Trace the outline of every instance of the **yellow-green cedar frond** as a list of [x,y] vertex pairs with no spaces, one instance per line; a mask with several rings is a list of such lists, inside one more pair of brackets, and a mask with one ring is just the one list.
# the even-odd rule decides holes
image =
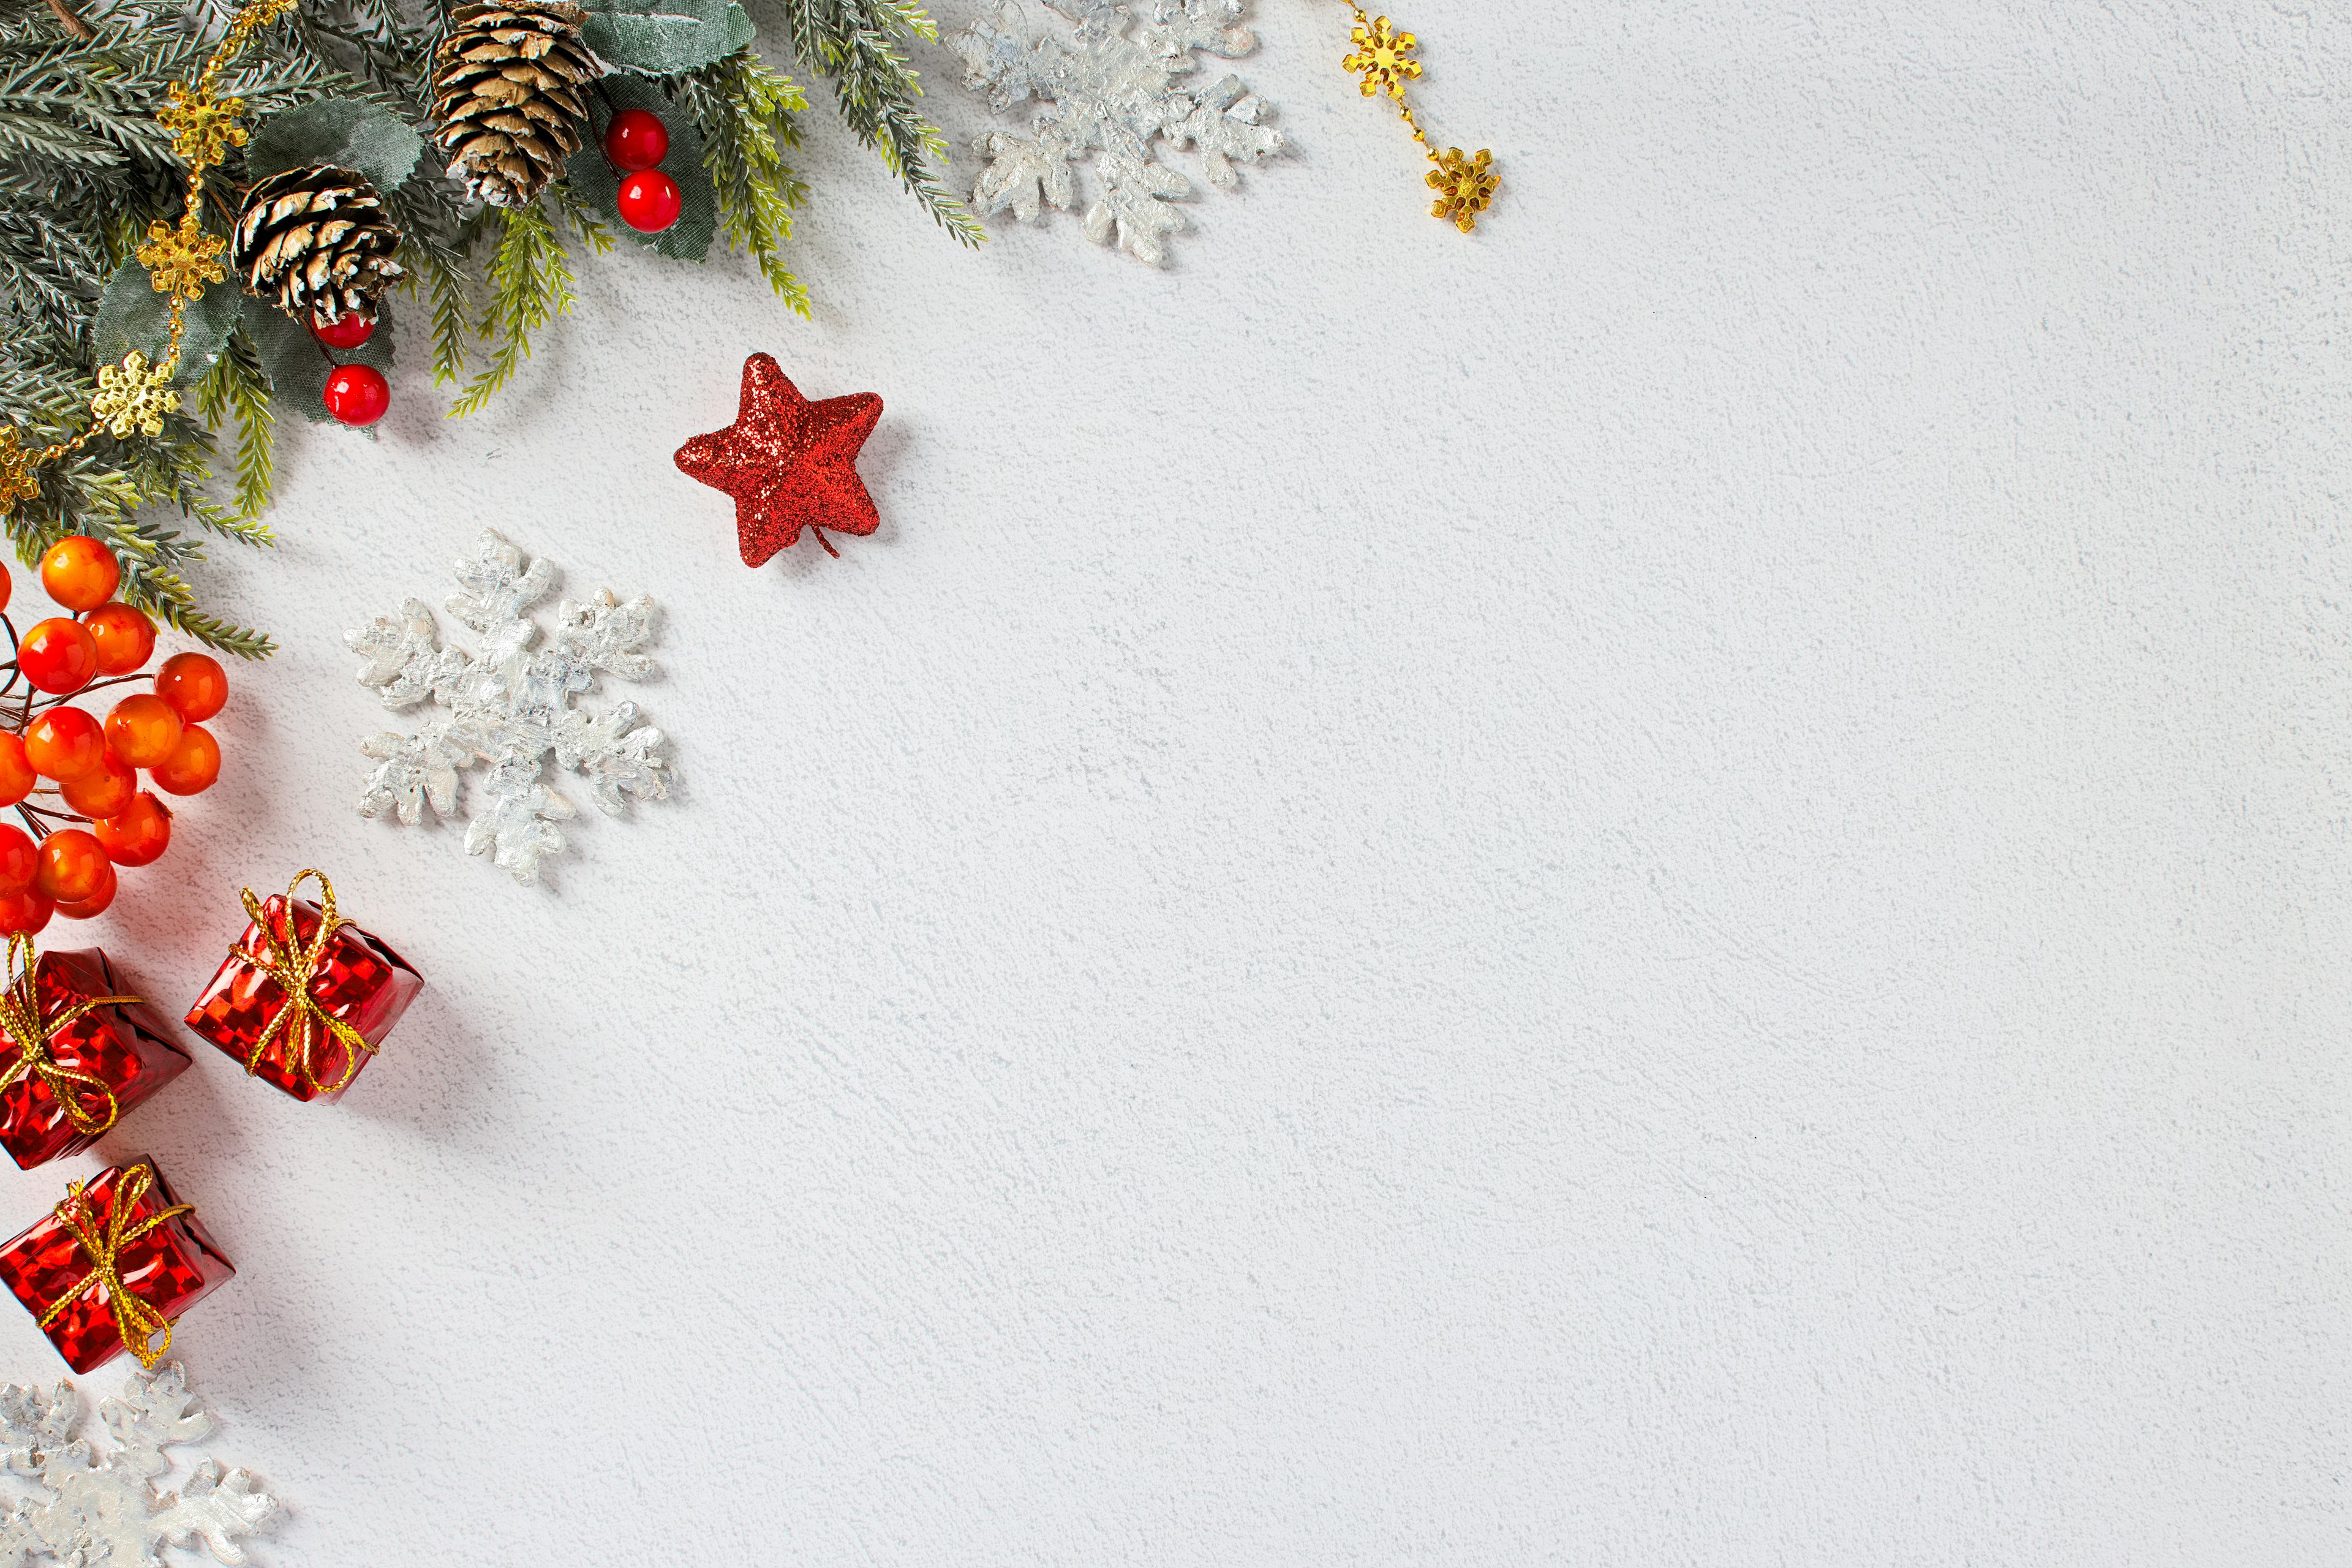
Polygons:
[[463,417],[478,412],[530,355],[530,335],[572,309],[574,276],[559,238],[542,209],[535,204],[502,212],[499,240],[488,273],[491,296],[477,325],[477,337],[490,346],[486,365],[472,379],[451,410],[452,416]]

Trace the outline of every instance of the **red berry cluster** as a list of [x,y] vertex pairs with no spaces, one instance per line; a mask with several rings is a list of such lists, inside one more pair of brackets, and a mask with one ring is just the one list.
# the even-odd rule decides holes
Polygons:
[[[38,932],[55,914],[84,919],[106,910],[116,893],[116,866],[146,866],[165,853],[172,814],[153,794],[139,790],[138,770],[145,768],[153,785],[177,796],[197,794],[215,781],[221,762],[218,743],[201,723],[224,707],[228,689],[222,665],[203,653],[181,653],[164,660],[152,676],[152,691],[122,697],[101,721],[65,700],[79,693],[137,680],[155,645],[155,626],[141,610],[113,600],[121,573],[112,552],[97,539],[76,535],[58,541],[43,557],[38,570],[45,592],[74,615],[43,619],[19,637],[4,612],[0,617],[16,647],[0,691],[0,806],[14,805],[39,839],[21,828],[0,823],[0,934]],[[14,584],[0,567],[0,613],[5,610]]]
[[667,153],[670,139],[660,117],[643,109],[625,109],[614,115],[603,142],[609,162],[622,175],[616,198],[616,209],[623,221],[640,233],[661,233],[676,224],[682,208],[682,194],[675,180],[658,167]]
[[[372,425],[389,409],[390,391],[386,378],[376,368],[362,363],[335,363],[323,389],[322,401],[330,416],[345,426],[357,427]],[[348,313],[331,322],[321,321],[313,313],[310,331],[325,350],[351,350],[368,342],[376,326],[373,319]]]

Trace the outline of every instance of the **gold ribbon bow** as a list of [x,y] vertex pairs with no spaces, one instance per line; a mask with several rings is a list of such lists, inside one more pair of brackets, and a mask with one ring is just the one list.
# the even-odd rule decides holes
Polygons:
[[[245,1065],[249,1076],[257,1072],[263,1055],[282,1030],[287,1039],[287,1056],[315,1095],[336,1093],[348,1086],[364,1061],[375,1049],[351,1026],[329,1016],[310,994],[314,971],[340,927],[350,923],[338,915],[332,886],[320,871],[306,868],[289,884],[282,934],[268,919],[261,900],[248,888],[240,894],[251,923],[264,934],[268,956],[258,958],[237,948],[231,956],[278,982],[287,1002],[257,1037]],[[307,949],[298,944],[294,897],[304,880],[316,879],[321,890],[320,924]],[[347,1047],[345,1071],[331,1085],[320,1083],[312,1058],[320,1042],[313,1027]]]
[[[54,1215],[92,1260],[92,1268],[44,1312],[37,1322],[45,1331],[95,1281],[103,1289],[122,1342],[149,1370],[170,1351],[173,1324],[157,1308],[131,1290],[120,1275],[120,1253],[177,1215],[194,1212],[192,1205],[171,1205],[135,1221],[132,1217],[155,1180],[152,1166],[143,1162],[127,1168],[113,1194],[110,1214],[102,1232],[91,1215],[85,1183],[69,1183],[68,1196],[54,1207]],[[150,1346],[153,1335],[162,1332],[163,1344]]]
[[[119,1118],[121,1109],[111,1089],[100,1077],[58,1064],[47,1046],[54,1035],[100,1007],[111,1005],[137,1005],[141,997],[114,995],[93,997],[78,1003],[51,1018],[43,1018],[36,987],[36,957],[30,936],[19,932],[9,937],[4,967],[15,974],[0,995],[0,1030],[19,1047],[20,1055],[0,1076],[0,1095],[22,1082],[37,1079],[46,1085],[63,1109],[77,1132],[89,1136],[108,1131]],[[103,1098],[103,1115],[83,1101],[93,1097]]]

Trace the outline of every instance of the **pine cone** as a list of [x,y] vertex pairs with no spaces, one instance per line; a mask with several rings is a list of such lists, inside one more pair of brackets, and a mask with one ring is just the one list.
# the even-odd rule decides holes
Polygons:
[[435,142],[450,162],[449,173],[465,180],[469,195],[493,205],[512,207],[530,204],[581,146],[589,114],[584,88],[610,68],[588,47],[580,31],[585,15],[580,6],[557,0],[463,4],[452,14],[448,34],[436,55]]
[[404,274],[392,258],[402,237],[386,216],[377,190],[364,175],[345,167],[315,165],[287,170],[257,181],[247,195],[234,228],[232,261],[247,290],[269,299],[299,321],[331,323],[348,314],[373,321],[383,289]]

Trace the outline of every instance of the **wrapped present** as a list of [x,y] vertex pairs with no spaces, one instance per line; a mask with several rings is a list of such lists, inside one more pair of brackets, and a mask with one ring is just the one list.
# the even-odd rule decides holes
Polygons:
[[[306,868],[284,894],[259,900],[249,889],[241,895],[250,923],[184,1021],[191,1028],[244,1063],[246,1070],[302,1100],[340,1099],[425,984],[420,974],[387,945],[338,915],[332,887],[321,873]],[[317,904],[295,896],[305,879],[318,880],[321,899]]]
[[110,1168],[87,1183],[74,1183],[50,1215],[0,1247],[0,1279],[25,1306],[75,1373],[87,1373],[127,1350],[151,1368],[170,1350],[173,1323],[186,1309],[234,1276],[235,1268],[196,1222],[194,1207],[178,1202],[151,1161]]
[[7,984],[0,993],[0,1144],[22,1169],[31,1168],[87,1147],[189,1065],[187,1054],[165,1034],[165,1021],[121,986],[102,950],[36,952],[28,935],[11,936],[6,951]]

